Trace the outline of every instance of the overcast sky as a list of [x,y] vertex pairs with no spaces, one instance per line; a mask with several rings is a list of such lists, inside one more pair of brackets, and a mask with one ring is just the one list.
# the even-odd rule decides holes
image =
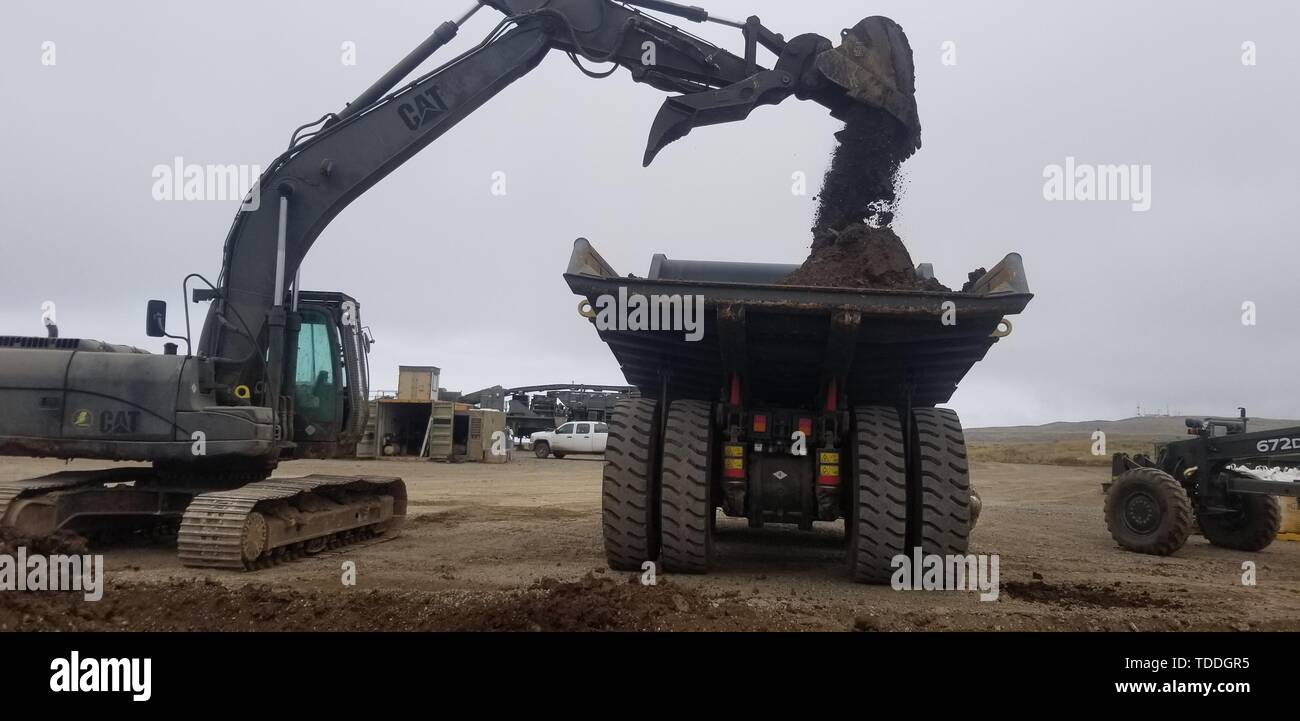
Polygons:
[[[917,262],[932,262],[941,281],[958,287],[968,271],[1020,251],[1035,298],[1007,337],[968,376],[952,403],[968,426],[1124,417],[1143,407],[1226,414],[1245,404],[1254,416],[1296,417],[1300,358],[1300,218],[1300,2],[901,2],[696,0],[723,17],[755,14],[787,37],[811,31],[833,38],[866,15],[889,15],[903,26],[914,48],[924,147],[904,167],[908,181],[897,227]],[[574,237],[587,236],[618,272],[645,274],[656,251],[680,258],[799,263],[806,255],[816,188],[840,125],[820,106],[791,99],[737,124],[700,129],[665,150],[650,169],[640,168],[645,139],[664,94],[617,73],[607,80],[589,80],[558,53],[351,205],[321,236],[303,267],[305,288],[344,290],[360,299],[364,321],[374,330],[373,388],[395,388],[398,364],[441,366],[443,386],[459,390],[572,381],[622,383],[621,373],[561,278]],[[286,147],[292,128],[340,108],[468,1],[122,2],[5,0],[0,26],[0,159],[0,333],[42,335],[40,304],[52,299],[63,334],[161,348],[142,333],[146,299],[169,300],[173,332],[181,326],[180,281],[190,271],[216,278],[236,202],[155,202],[152,169],[181,157],[188,163],[265,165]],[[1043,169],[1069,157],[1081,164],[1150,165],[1151,210],[1135,213],[1128,202],[1045,201]],[[489,9],[470,21],[443,60],[479,41],[500,19]],[[739,53],[741,35],[727,27],[692,25],[689,29]],[[790,193],[796,170],[815,180],[807,197]],[[1255,303],[1256,325],[1242,325],[1242,303]],[[507,195],[490,193],[496,172],[505,172]],[[355,42],[357,64],[342,63],[344,42]],[[55,65],[42,64],[46,41],[54,42]],[[1242,64],[1247,42],[1254,44],[1255,65]],[[955,46],[955,65],[944,64],[945,42]]]

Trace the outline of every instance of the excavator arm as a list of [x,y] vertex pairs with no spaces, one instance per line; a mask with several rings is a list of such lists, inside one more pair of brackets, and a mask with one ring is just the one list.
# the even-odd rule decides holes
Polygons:
[[[820,102],[837,115],[854,103],[866,103],[888,111],[919,138],[912,88],[911,52],[899,27],[885,18],[869,18],[844,34],[840,48],[818,35],[801,35],[789,41],[763,27],[757,18],[719,22],[741,28],[747,45],[742,58],[626,4],[603,0],[483,0],[461,18],[446,23],[342,111],[298,129],[287,151],[268,166],[257,187],[258,201],[241,207],[227,238],[219,287],[205,298],[213,300],[198,348],[215,363],[217,388],[245,385],[254,389],[252,403],[271,407],[283,418],[280,384],[286,359],[292,359],[292,308],[286,308],[300,263],[327,224],[352,201],[535,66],[552,50],[568,54],[588,75],[603,76],[625,67],[636,81],[679,95],[668,98],[652,125],[645,155],[647,165],[663,147],[696,127],[745,119],[756,106],[779,103],[791,95]],[[459,27],[484,5],[507,16],[483,42],[435,70],[399,87],[429,56],[455,38]],[[633,3],[694,21],[717,21],[703,10],[655,0]],[[759,45],[777,56],[771,69],[756,61]],[[611,69],[591,70],[590,63],[614,63]]]

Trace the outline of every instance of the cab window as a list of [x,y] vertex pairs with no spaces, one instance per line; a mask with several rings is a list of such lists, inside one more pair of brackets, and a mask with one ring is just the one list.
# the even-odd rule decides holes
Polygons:
[[558,434],[570,434],[574,433],[574,428],[575,424],[569,423],[561,426],[556,432]]
[[577,429],[575,432],[580,435],[590,434],[591,430],[591,424],[587,423],[581,423],[577,425]]
[[299,336],[295,385],[295,410],[305,423],[332,423],[336,417],[337,388],[334,370],[334,351],[330,333],[331,320],[319,311],[304,311],[302,315],[302,323]]
[[605,423],[596,423],[595,426],[595,433],[599,434],[608,433],[608,425]]

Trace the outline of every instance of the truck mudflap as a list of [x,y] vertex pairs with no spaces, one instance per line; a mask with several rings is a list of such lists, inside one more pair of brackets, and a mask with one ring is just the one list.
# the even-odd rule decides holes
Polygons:
[[313,475],[299,478],[269,479],[230,490],[206,493],[196,496],[184,513],[178,537],[178,557],[185,566],[245,570],[265,567],[342,545],[357,542],[388,533],[396,535],[405,521],[407,497],[404,481],[394,477]]

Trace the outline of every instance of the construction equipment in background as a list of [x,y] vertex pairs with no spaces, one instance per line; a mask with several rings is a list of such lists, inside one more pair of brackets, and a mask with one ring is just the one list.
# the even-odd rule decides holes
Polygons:
[[1195,526],[1212,545],[1249,552],[1260,551],[1275,540],[1282,525],[1281,510],[1276,497],[1300,497],[1300,483],[1290,480],[1271,480],[1246,469],[1251,465],[1294,468],[1300,465],[1300,426],[1248,433],[1249,420],[1243,407],[1237,417],[1187,418],[1187,439],[1154,444],[1154,456],[1115,453],[1112,459],[1112,482],[1106,494],[1104,511],[1108,530],[1117,544],[1130,551],[1154,555],[1170,555],[1182,548]]
[[[810,530],[815,522],[845,520],[851,577],[862,582],[887,583],[895,570],[893,558],[918,548],[928,555],[965,554],[978,506],[970,485],[963,431],[956,412],[936,406],[948,401],[967,372],[1012,328],[1006,316],[1021,313],[1032,298],[1019,254],[1011,254],[961,292],[800,287],[780,284],[798,265],[656,260],[647,278],[616,273],[586,239],[578,239],[564,277],[573,292],[586,299],[583,310],[642,397],[620,402],[611,418],[603,484],[604,544],[610,568],[632,571],[657,558],[669,572],[702,573],[711,568],[715,509],[759,527],[776,522]],[[650,299],[702,298],[703,335],[696,339],[660,320],[659,331],[598,325],[598,300],[623,296]],[[958,323],[944,322],[948,305],[959,309]]]
[[516,438],[528,439],[533,433],[552,430],[569,421],[606,421],[616,403],[637,390],[631,386],[596,384],[562,383],[508,388],[495,386],[463,395],[460,400],[483,408],[507,411],[507,425]]

